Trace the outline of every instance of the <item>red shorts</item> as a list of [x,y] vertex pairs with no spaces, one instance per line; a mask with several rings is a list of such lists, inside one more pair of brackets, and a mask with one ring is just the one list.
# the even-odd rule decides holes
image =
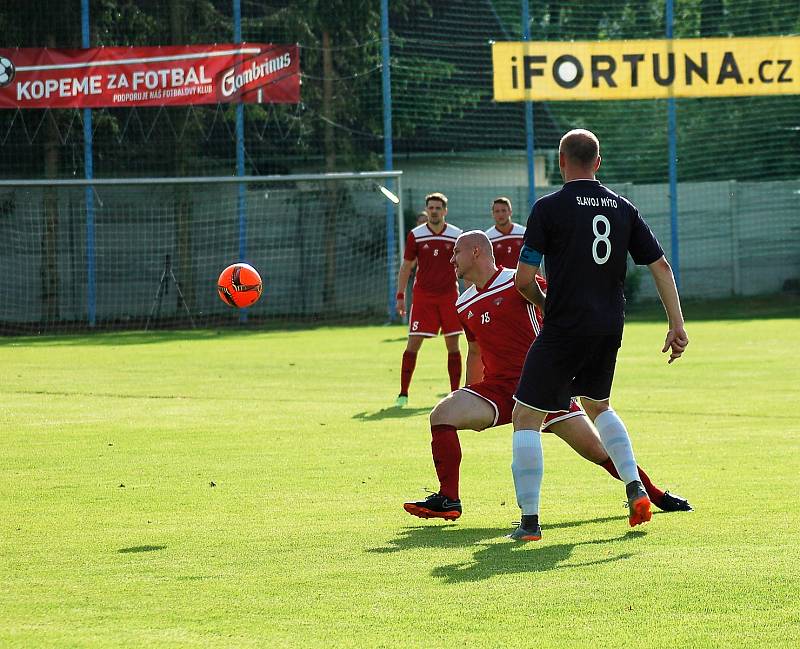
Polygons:
[[438,335],[441,329],[443,336],[457,335],[464,332],[458,316],[455,305],[457,293],[449,293],[437,296],[414,295],[409,315],[409,335],[416,335],[430,337]]
[[[510,423],[515,402],[513,395],[518,383],[517,379],[504,381],[498,380],[483,381],[479,383],[468,385],[460,389],[480,397],[486,401],[493,407],[495,415],[492,427]],[[584,414],[577,402],[574,398],[570,404],[569,411],[547,413],[542,424],[542,432],[553,432],[548,430],[551,425],[570,418]]]

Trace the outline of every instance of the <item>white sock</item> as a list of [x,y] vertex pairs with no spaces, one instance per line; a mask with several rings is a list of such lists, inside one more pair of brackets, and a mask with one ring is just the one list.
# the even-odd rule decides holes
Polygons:
[[540,431],[532,430],[519,430],[513,432],[512,443],[512,472],[518,504],[522,511],[522,515],[539,515],[540,492],[543,474],[543,453]]
[[595,420],[594,423],[598,431],[602,442],[622,480],[626,485],[632,481],[640,479],[637,466],[628,432],[623,422],[612,408],[600,414]]

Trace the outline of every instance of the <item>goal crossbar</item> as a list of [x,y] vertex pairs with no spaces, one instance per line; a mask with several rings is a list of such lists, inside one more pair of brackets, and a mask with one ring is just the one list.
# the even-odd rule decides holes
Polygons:
[[[340,172],[316,174],[303,174],[248,176],[216,176],[170,177],[113,178],[75,179],[34,179],[0,180],[0,187],[51,187],[56,186],[153,185],[173,185],[207,183],[248,183],[309,181],[372,180],[390,178],[400,181],[403,171],[375,171],[373,172]],[[402,194],[398,191],[398,197]]]

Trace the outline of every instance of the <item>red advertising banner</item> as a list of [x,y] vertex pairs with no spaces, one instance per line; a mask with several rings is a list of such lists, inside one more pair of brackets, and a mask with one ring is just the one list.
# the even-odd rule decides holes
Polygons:
[[300,99],[300,73],[298,48],[294,45],[241,43],[231,44],[155,47],[109,47],[69,50],[28,48],[0,49],[0,108],[85,108],[232,103],[298,103]]

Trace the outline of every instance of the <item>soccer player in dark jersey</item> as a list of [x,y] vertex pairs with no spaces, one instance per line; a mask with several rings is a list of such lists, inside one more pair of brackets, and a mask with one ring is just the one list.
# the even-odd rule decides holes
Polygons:
[[400,390],[395,406],[402,407],[408,403],[408,391],[416,364],[417,354],[425,338],[437,336],[441,329],[448,353],[447,364],[451,390],[455,390],[461,382],[462,360],[459,348],[458,336],[463,332],[455,310],[455,303],[458,293],[457,281],[453,266],[449,261],[455,241],[462,230],[446,222],[447,208],[447,197],[440,193],[433,193],[426,196],[427,221],[411,230],[407,238],[403,260],[398,273],[396,308],[399,315],[404,317],[406,308],[404,288],[416,263],[416,274],[412,290],[412,304],[409,314],[409,330],[407,346],[402,357]]
[[486,234],[492,243],[495,263],[506,268],[516,268],[524,237],[525,229],[522,225],[512,222],[512,204],[509,198],[502,196],[494,199],[492,206],[492,215],[496,225],[486,230]]
[[[689,342],[671,267],[664,257],[663,249],[633,204],[602,185],[594,176],[600,164],[599,142],[593,133],[580,129],[568,132],[560,141],[559,164],[565,182],[561,190],[537,200],[529,218],[516,276],[516,288],[530,302],[544,309],[543,327],[527,355],[520,382],[515,394],[512,474],[523,519],[512,538],[529,541],[541,537],[538,515],[543,466],[540,429],[547,413],[567,409],[572,397],[578,397],[597,429],[603,443],[626,486],[631,527],[651,520],[650,501],[642,484],[627,430],[609,403],[618,349],[621,344],[624,315],[623,287],[628,253],[636,264],[648,266],[667,314],[669,327],[662,352],[670,351],[670,364],[681,356]],[[548,287],[546,297],[535,280],[543,255],[547,263]]]
[[[458,276],[473,284],[458,297],[457,310],[468,339],[477,341],[485,372],[482,379],[452,392],[436,405],[430,415],[433,460],[439,481],[439,489],[424,500],[404,503],[405,511],[422,518],[442,518],[452,520],[461,517],[462,509],[459,493],[461,450],[457,430],[470,429],[478,431],[510,423],[514,402],[513,395],[529,348],[540,328],[542,314],[519,294],[514,283],[515,269],[497,268],[493,255],[493,245],[484,232],[472,231],[462,234],[456,241],[452,258]],[[583,457],[603,467],[615,478],[619,477],[597,433],[574,400],[566,412],[548,414],[543,424],[543,430],[554,432]],[[651,482],[645,472],[639,467],[641,478],[655,504],[665,511],[692,511],[689,503],[679,496],[662,491]],[[540,286],[545,286],[544,280],[539,277]]]

